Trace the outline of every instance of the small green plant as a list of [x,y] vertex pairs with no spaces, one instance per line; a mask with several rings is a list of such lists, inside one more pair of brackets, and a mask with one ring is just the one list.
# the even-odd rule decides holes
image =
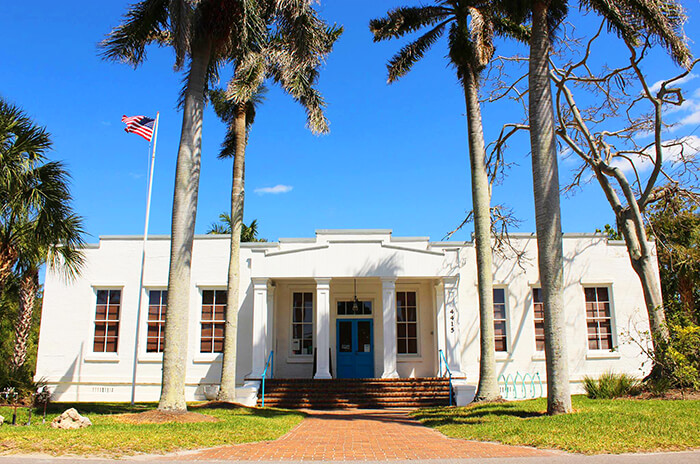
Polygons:
[[627,374],[618,374],[611,372],[601,374],[597,379],[588,376],[584,377],[583,382],[587,396],[592,399],[610,399],[637,394],[640,388],[640,380]]

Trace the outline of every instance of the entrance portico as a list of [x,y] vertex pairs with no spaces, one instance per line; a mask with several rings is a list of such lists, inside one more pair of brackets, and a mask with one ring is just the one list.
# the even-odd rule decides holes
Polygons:
[[[342,377],[354,376],[388,378],[433,376],[437,374],[439,349],[445,353],[453,375],[460,375],[457,294],[457,252],[448,248],[436,247],[423,238],[395,242],[386,230],[342,231],[317,231],[316,241],[306,239],[281,241],[279,250],[254,249],[250,265],[254,290],[253,309],[253,367],[249,378],[260,378],[270,353],[274,350],[274,377],[327,379],[337,378],[340,368]],[[347,362],[356,362],[365,367],[347,369]]]

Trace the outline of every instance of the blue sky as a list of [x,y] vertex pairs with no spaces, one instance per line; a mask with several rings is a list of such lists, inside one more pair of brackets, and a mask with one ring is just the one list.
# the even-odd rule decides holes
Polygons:
[[[447,66],[445,41],[440,41],[415,69],[397,83],[387,86],[385,62],[405,43],[397,40],[374,45],[368,27],[369,19],[384,15],[389,8],[420,2],[379,0],[322,1],[319,9],[326,20],[344,25],[345,31],[323,70],[320,87],[327,101],[332,133],[318,138],[305,129],[304,111],[274,87],[259,111],[246,156],[246,222],[257,218],[262,238],[311,236],[319,228],[391,228],[397,236],[427,235],[437,241],[459,224],[471,207],[464,99],[453,70]],[[75,210],[84,217],[91,243],[100,235],[142,234],[145,206],[148,145],[141,137],[124,133],[121,116],[161,112],[150,233],[169,234],[176,154],[182,115],[174,108],[183,77],[174,71],[171,50],[150,48],[147,62],[137,70],[99,59],[97,43],[118,23],[130,2],[122,0],[65,3],[41,0],[30,5],[8,1],[1,16],[0,95],[17,104],[53,134],[53,158],[63,160],[71,170]],[[197,232],[202,234],[230,204],[231,162],[216,159],[225,128],[208,108],[205,118]],[[534,212],[528,140],[524,135],[512,142],[507,159],[513,163],[503,184],[496,187],[493,203],[506,203],[522,221],[519,231],[534,231]],[[613,220],[608,205],[596,184],[588,185],[574,195],[563,198],[563,229],[568,232],[589,232]],[[700,134],[700,80],[689,79],[685,86],[690,102],[669,117],[684,123],[673,135]],[[487,142],[496,138],[502,124],[523,119],[515,106],[503,103],[484,106],[483,115]],[[660,50],[652,55],[650,82],[673,75],[678,71]],[[692,42],[699,39],[700,6],[696,0],[685,2],[691,19],[685,28]],[[581,17],[575,10],[571,17],[583,35],[599,22],[591,16]],[[610,49],[603,58],[612,64],[625,58],[611,38]],[[567,179],[574,162],[565,160],[560,165],[562,179]],[[499,44],[498,52],[505,55],[518,51],[513,44]],[[453,238],[469,239],[470,225]]]

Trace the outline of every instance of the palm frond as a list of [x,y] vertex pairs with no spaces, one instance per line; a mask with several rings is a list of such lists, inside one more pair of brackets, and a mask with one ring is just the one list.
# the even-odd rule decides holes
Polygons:
[[676,62],[687,67],[692,60],[692,55],[688,46],[688,40],[683,29],[687,17],[681,4],[674,0],[582,0],[581,4],[584,9],[596,11],[607,20],[608,28],[632,44],[636,44],[640,33],[649,34],[665,47]]
[[168,0],[167,14],[172,35],[172,43],[175,53],[175,70],[181,69],[185,61],[186,57],[191,47],[195,9],[200,0]]
[[130,8],[124,17],[123,23],[111,31],[99,45],[103,59],[122,62],[137,68],[145,59],[145,47],[151,43],[166,44],[172,40],[168,27],[168,6],[171,0],[143,0]]
[[421,59],[429,48],[436,42],[443,33],[447,21],[443,21],[413,42],[406,45],[391,59],[387,65],[388,73],[388,82],[392,83],[409,72],[413,65]]
[[389,11],[386,17],[371,20],[369,26],[374,38],[375,42],[394,38],[398,38],[410,33],[415,32],[427,26],[432,26],[443,20],[452,13],[452,10],[443,6],[420,6],[416,7],[400,7]]

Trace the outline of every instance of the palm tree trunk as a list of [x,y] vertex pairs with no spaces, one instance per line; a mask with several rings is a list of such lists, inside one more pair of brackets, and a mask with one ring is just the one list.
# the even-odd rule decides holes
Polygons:
[[539,270],[544,307],[545,346],[548,404],[548,414],[552,415],[571,412],[571,407],[563,298],[563,254],[558,170],[554,132],[554,113],[549,74],[549,56],[550,41],[547,22],[548,1],[537,1],[533,6],[532,33],[530,43],[529,72],[529,118],[531,143]]
[[185,390],[188,338],[188,320],[190,312],[190,283],[192,250],[195,226],[201,157],[201,137],[204,102],[204,90],[210,57],[211,43],[205,39],[193,45],[189,74],[186,89],[180,142],[177,160],[172,219],[172,228],[168,291],[168,303],[165,326],[165,342],[163,362],[162,390],[158,409],[169,411],[186,411]]
[[16,370],[23,366],[26,360],[27,354],[27,344],[32,325],[33,310],[39,286],[38,269],[30,269],[21,277],[19,293],[19,315],[15,329],[15,341],[13,355],[11,362],[11,369]]
[[496,370],[493,301],[493,283],[491,237],[490,196],[490,187],[486,165],[486,154],[478,91],[479,87],[478,76],[471,65],[467,65],[464,74],[464,88],[467,112],[469,152],[470,156],[472,195],[474,222],[479,302],[480,328],[480,350],[479,381],[475,401],[491,401],[500,398]]
[[4,289],[6,283],[12,273],[13,268],[16,262],[18,255],[16,251],[13,247],[0,247],[0,297],[2,296]]
[[240,274],[240,252],[241,234],[244,206],[244,173],[245,153],[247,140],[246,127],[246,104],[238,104],[236,108],[236,116],[234,122],[234,129],[236,137],[236,148],[233,166],[233,176],[231,200],[231,234],[226,317],[223,360],[220,391],[218,397],[219,401],[235,401],[236,397],[237,326],[238,321]]

